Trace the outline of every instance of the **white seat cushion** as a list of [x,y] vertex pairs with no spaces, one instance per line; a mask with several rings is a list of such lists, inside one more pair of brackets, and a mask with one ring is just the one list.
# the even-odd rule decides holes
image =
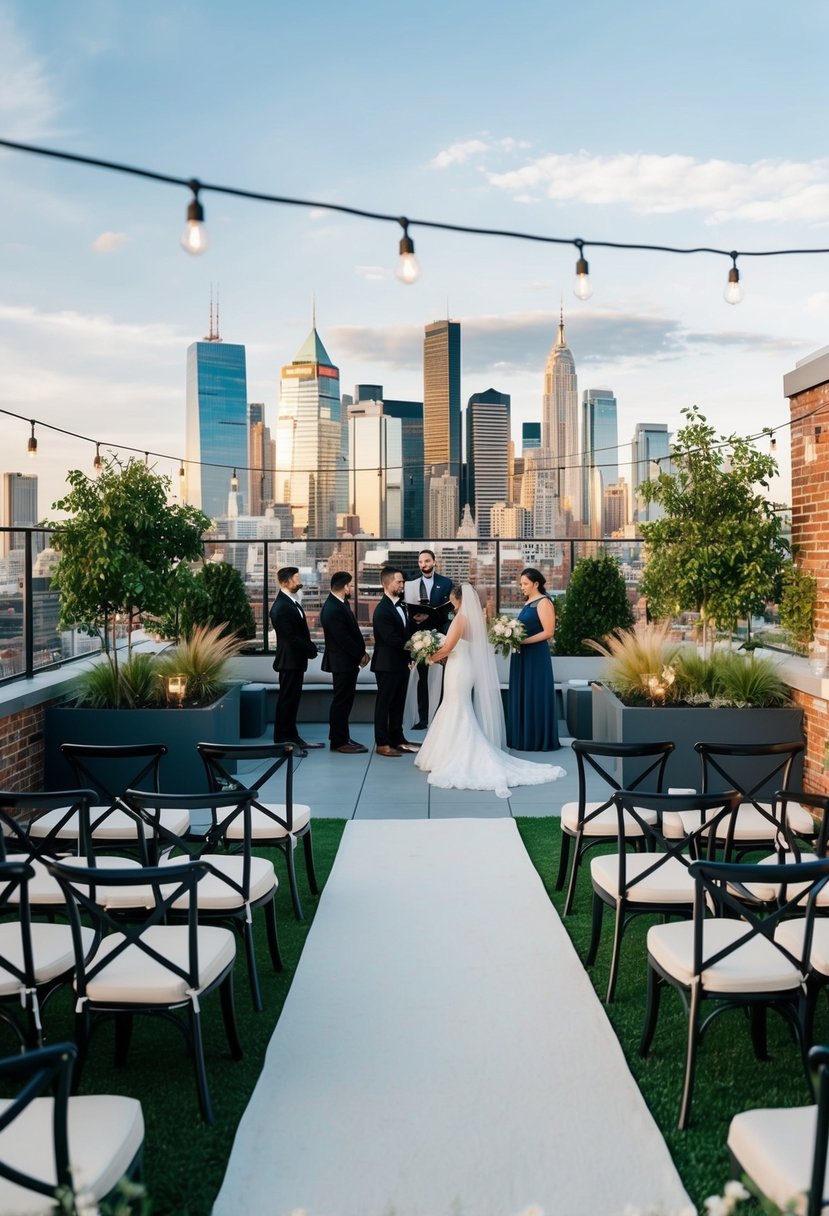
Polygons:
[[[710,993],[778,992],[793,989],[802,983],[803,977],[798,969],[792,966],[772,943],[756,935],[713,966],[703,971],[703,987]],[[694,926],[691,921],[652,926],[647,933],[648,954],[667,973],[686,986],[690,986],[693,973],[693,952]],[[744,936],[748,927],[746,922],[727,919],[705,919],[703,936],[703,958],[708,957]]]
[[[251,833],[253,841],[285,838],[289,833],[272,815],[285,819],[287,814],[287,808],[285,804],[262,803],[262,806],[273,814],[269,815],[253,807],[251,814]],[[311,819],[311,808],[303,804],[293,804],[292,832],[301,831]],[[244,838],[244,816],[238,813],[227,831],[227,840],[240,840]],[[236,813],[235,808],[217,811],[217,818],[220,822]]]
[[[74,970],[75,958],[70,926],[63,924],[32,923],[31,931],[36,979],[38,983],[46,983]],[[23,955],[19,920],[0,923],[0,956],[16,966],[23,967]],[[0,960],[0,995],[8,995],[20,991],[20,980],[4,967]],[[93,945],[94,933],[92,929],[82,928],[82,938],[85,951],[89,951]]]
[[[611,805],[583,825],[583,834],[587,836],[597,836],[618,837],[618,815],[615,806]],[[563,804],[560,812],[562,827],[574,834],[578,829],[578,801]],[[625,811],[625,835],[639,836],[643,834],[641,827],[629,813]],[[585,803],[585,816],[595,811],[604,804],[600,801]],[[651,824],[656,822],[656,812],[639,811],[643,820]]]
[[[97,1201],[107,1195],[124,1175],[141,1148],[145,1136],[141,1102],[131,1098],[107,1095],[70,1097],[68,1112],[68,1136],[69,1154],[77,1191],[91,1192]],[[49,1182],[56,1182],[52,1135],[53,1099],[44,1097],[34,1100],[16,1120],[0,1133],[0,1159],[33,1176]],[[56,1209],[44,1196],[24,1189],[0,1177],[0,1212],[24,1216],[41,1216]],[[10,1099],[0,1099],[0,1112],[11,1105]]]
[[[627,854],[625,860],[627,884],[640,875],[646,875],[627,890],[625,898],[631,902],[668,903],[682,905],[693,905],[695,885],[685,865],[675,857],[669,858],[651,874],[644,873],[655,865],[655,854]],[[591,877],[594,884],[598,886],[615,900],[619,899],[619,867],[618,854],[595,857],[591,860]]]
[[[783,1210],[791,1199],[795,1199],[794,1212],[802,1215],[806,1210],[806,1194],[810,1184],[817,1106],[784,1109],[756,1109],[740,1113],[731,1120],[727,1139],[728,1147],[748,1177],[754,1181],[763,1193]],[[824,1180],[823,1194],[826,1194],[828,1173]],[[823,1212],[829,1211],[829,1205],[824,1205]]]
[[[774,902],[780,894],[782,884],[766,882],[753,882],[744,884],[745,889],[749,891],[753,898],[761,902]],[[790,882],[786,887],[786,899],[792,899],[805,890],[809,884],[805,883],[795,884]],[[829,907],[829,883],[819,891],[815,902],[818,907]],[[757,864],[764,865],[770,865],[779,864],[780,859],[777,854],[771,854],[761,859]],[[816,855],[804,852],[800,854],[799,862],[808,862],[817,860]],[[795,864],[798,860],[793,853],[788,852],[784,855],[786,864]],[[741,892],[735,891],[734,893],[739,897]],[[805,911],[805,899],[803,905]]]
[[[172,1005],[186,1001],[189,995],[185,981],[145,953],[136,945],[131,945],[101,970],[87,986],[87,994],[91,1002],[122,1004],[132,1003]],[[197,987],[199,991],[212,983],[235,958],[235,938],[231,930],[213,926],[200,926],[198,930],[198,953],[200,970]],[[160,954],[186,969],[189,959],[188,925],[156,925],[148,928],[143,936],[147,943]],[[92,963],[107,955],[124,940],[121,933],[104,938],[94,956]]]
[[[829,920],[819,917],[814,920],[811,952],[809,962],[814,971],[829,978]],[[775,932],[775,940],[780,942],[794,957],[801,958],[804,944],[805,918],[795,917],[781,922]]]
[[[217,874],[208,872],[197,884],[197,906],[201,909],[214,911],[239,909],[243,905],[242,895]],[[276,890],[277,882],[273,864],[270,860],[257,857],[251,857],[249,902],[255,902]],[[202,859],[209,863],[211,869],[227,875],[240,886],[242,882],[244,861],[242,857],[211,854]],[[185,894],[173,904],[174,909],[185,909],[190,901]],[[163,860],[162,865],[181,865],[181,857]],[[173,887],[161,888],[165,897],[171,893]]]
[[[736,843],[757,840],[773,842],[777,831],[776,825],[768,819],[752,804],[741,804],[737,811],[733,838]],[[701,825],[701,811],[671,812],[663,816],[663,831],[666,838],[677,839],[698,829]],[[724,814],[717,824],[716,835],[718,840],[726,840],[732,816]],[[789,822],[793,829],[802,834],[804,829],[795,824],[795,811],[802,813],[802,808],[789,804]],[[814,821],[808,816],[810,826],[807,830],[808,834],[814,834]],[[771,817],[772,813],[772,804],[760,804]],[[708,812],[707,819],[712,822],[716,817],[717,812]],[[803,822],[801,817],[798,822]]]
[[[108,814],[109,808],[104,806],[90,807],[90,817],[93,827],[93,840],[128,842],[137,840],[137,820],[122,810],[115,810]],[[189,810],[166,808],[161,811],[161,823],[170,831],[178,835],[184,835],[188,830],[190,819]],[[38,839],[46,837],[58,824],[69,808],[60,808],[42,815],[31,824],[30,834]],[[77,840],[79,831],[79,817],[76,811],[67,820],[55,837],[60,840]],[[152,835],[152,828],[144,823],[143,832],[145,837]],[[98,828],[94,826],[103,816],[107,816]]]

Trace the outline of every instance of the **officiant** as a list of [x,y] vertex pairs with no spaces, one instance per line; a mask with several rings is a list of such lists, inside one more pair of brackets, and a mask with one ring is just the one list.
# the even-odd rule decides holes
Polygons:
[[[424,548],[418,555],[419,575],[406,581],[404,587],[404,599],[412,629],[435,629],[445,634],[448,628],[452,608],[449,597],[453,585],[451,579],[436,572],[434,551]],[[422,730],[427,729],[429,718],[428,665],[422,664],[418,669],[417,710],[418,719],[411,729]]]

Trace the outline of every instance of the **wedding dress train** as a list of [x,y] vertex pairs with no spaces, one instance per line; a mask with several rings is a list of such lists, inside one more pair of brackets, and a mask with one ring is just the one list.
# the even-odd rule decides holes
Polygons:
[[428,782],[436,787],[492,791],[500,798],[510,797],[510,786],[533,785],[551,782],[565,775],[565,770],[558,766],[536,763],[516,758],[491,743],[480,726],[473,704],[473,688],[476,676],[473,648],[467,640],[460,639],[446,659],[443,700],[435,715],[414,764],[428,774]]

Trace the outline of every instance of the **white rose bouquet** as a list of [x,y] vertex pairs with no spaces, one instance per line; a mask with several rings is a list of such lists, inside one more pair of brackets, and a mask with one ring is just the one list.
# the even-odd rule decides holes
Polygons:
[[522,642],[526,635],[526,627],[516,619],[501,614],[494,619],[488,632],[488,639],[496,651],[507,657],[519,650]]
[[416,664],[423,664],[440,649],[445,640],[445,635],[436,630],[418,630],[405,642],[405,648],[410,653]]

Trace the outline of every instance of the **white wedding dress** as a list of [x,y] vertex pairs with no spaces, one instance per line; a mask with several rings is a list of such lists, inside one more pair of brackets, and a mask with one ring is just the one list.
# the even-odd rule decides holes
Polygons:
[[516,758],[489,741],[478,721],[473,704],[473,688],[476,678],[473,648],[467,640],[460,639],[446,659],[443,698],[415,760],[416,766],[428,773],[428,782],[436,787],[492,791],[500,798],[510,797],[510,786],[533,785],[551,782],[565,775],[565,770],[558,766],[536,763]]

